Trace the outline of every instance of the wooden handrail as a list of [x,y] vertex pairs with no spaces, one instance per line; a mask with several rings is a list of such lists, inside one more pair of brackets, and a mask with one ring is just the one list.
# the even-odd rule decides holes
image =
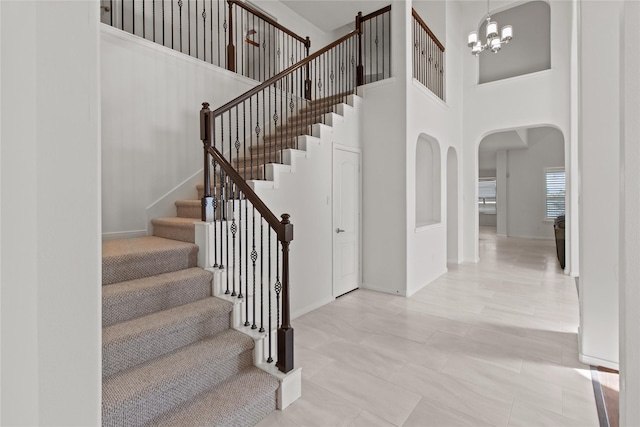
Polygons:
[[389,5],[385,7],[361,17],[361,21],[366,21],[376,17],[387,12],[391,12],[391,5]]
[[[221,152],[211,145],[211,134],[213,136],[214,116],[208,108],[208,103],[203,103],[202,116],[204,120],[201,130],[201,138],[204,144],[206,151],[212,156],[214,160],[224,171],[227,176],[228,176],[262,216],[273,230],[277,232],[278,238],[281,242],[290,242],[293,238],[293,225],[284,226],[283,224],[264,203],[249,185],[235,169],[226,159]],[[283,220],[285,215],[288,223],[289,214],[283,214]]]
[[413,16],[420,25],[427,33],[430,37],[435,43],[442,52],[446,51],[444,46],[430,29],[420,16],[415,9],[412,8],[412,14]]
[[308,38],[300,36],[283,26],[279,24],[274,20],[266,15],[262,12],[258,10],[253,8],[245,3],[238,0],[227,0],[229,4],[234,4],[244,9],[257,16],[271,25],[275,27],[294,38],[305,44],[305,46],[310,47],[310,43]]
[[337,40],[299,62],[293,65],[279,73],[257,86],[213,111],[213,117],[217,116],[232,108],[275,83],[283,77],[300,68],[309,64],[315,59],[350,38],[355,36],[359,33],[355,30],[354,30]]

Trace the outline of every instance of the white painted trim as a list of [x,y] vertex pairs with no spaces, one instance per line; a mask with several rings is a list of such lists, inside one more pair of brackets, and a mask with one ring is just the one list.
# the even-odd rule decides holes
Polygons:
[[388,294],[392,295],[407,296],[406,294],[406,290],[393,292],[389,292],[389,289],[375,286],[370,284],[362,283],[361,288],[369,290]]
[[579,354],[579,361],[585,364],[595,366],[600,366],[611,369],[619,370],[619,363],[586,355],[581,352]]
[[177,211],[176,210],[175,202],[179,200],[197,199],[197,194],[196,185],[202,181],[203,177],[203,170],[202,168],[162,196],[146,208],[147,224],[147,229],[148,235],[152,235],[153,231],[151,220],[155,218],[175,216]]
[[333,148],[354,153],[361,154],[362,150],[361,148],[354,147],[341,144],[333,142]]
[[102,233],[102,242],[106,241],[124,239],[128,239],[141,237],[145,237],[149,235],[147,230],[129,230],[131,231],[114,232]]
[[419,233],[438,228],[443,227],[445,223],[441,221],[442,222],[438,222],[419,226],[415,228],[415,233]]
[[[483,83],[476,83],[474,86],[477,88],[482,88],[489,87],[493,85],[497,85],[505,83],[517,82],[519,80],[524,80],[534,78],[544,74],[553,72],[553,68],[549,68],[549,69],[537,71],[535,72],[521,75],[507,78],[489,82]],[[477,81],[480,76],[475,80]]]
[[430,98],[439,106],[445,110],[449,110],[450,106],[443,100],[436,95],[429,89],[425,86],[418,80],[414,77],[412,81],[413,86],[425,95]]
[[315,302],[301,309],[291,312],[290,319],[294,319],[312,311],[334,301],[336,299],[332,296]]

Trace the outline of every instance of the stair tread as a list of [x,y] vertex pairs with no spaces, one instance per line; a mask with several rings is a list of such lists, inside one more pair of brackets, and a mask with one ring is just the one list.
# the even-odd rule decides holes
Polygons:
[[[224,425],[253,425],[270,412],[275,409],[275,395],[279,385],[278,380],[271,375],[255,367],[250,367],[221,384],[214,389],[208,391],[158,417],[147,425],[152,426]],[[261,400],[261,396],[269,397]],[[248,408],[254,409],[253,414]],[[274,402],[271,408],[270,402]]]
[[178,348],[217,333],[229,327],[232,304],[215,297],[208,297],[200,300],[105,327],[102,332],[103,375],[108,376],[154,357],[174,350]]
[[[165,217],[161,218],[155,218],[151,220],[152,224],[157,225],[173,225],[173,226],[189,228],[193,226],[198,220],[193,218],[173,217]],[[197,202],[200,203],[200,201]]]
[[146,315],[157,311],[164,310],[198,300],[211,295],[211,289],[212,273],[197,267],[127,281],[104,286],[102,292],[102,306],[103,326],[109,326],[118,322],[122,322]]
[[186,323],[193,323],[205,315],[222,315],[230,313],[232,308],[232,304],[215,297],[207,297],[207,298],[159,312],[154,313],[110,326],[103,328],[103,346],[126,339],[129,337],[145,334],[151,331],[165,329],[172,326],[177,322],[182,321]]
[[107,241],[102,243],[102,255],[103,285],[116,283],[183,269],[196,266],[198,248],[195,244],[173,240],[155,236]]
[[250,337],[232,329],[228,329],[218,334],[201,340],[168,353],[157,358],[104,378],[102,384],[102,411],[103,417],[113,411],[126,411],[127,407],[151,394],[161,398],[174,399],[178,393],[177,388],[184,387],[190,388],[194,386],[193,382],[199,383],[206,380],[203,371],[211,370],[222,364],[253,348],[254,342]]

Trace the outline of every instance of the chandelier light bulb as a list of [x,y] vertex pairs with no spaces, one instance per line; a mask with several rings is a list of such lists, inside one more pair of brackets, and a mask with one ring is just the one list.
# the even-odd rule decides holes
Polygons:
[[502,28],[501,35],[501,40],[506,43],[508,43],[513,37],[513,30],[511,25],[507,25]]
[[494,37],[497,37],[498,33],[497,28],[498,30],[497,22],[493,21],[487,23],[486,31],[486,35],[487,39],[490,39]]
[[496,38],[495,38],[491,40],[490,48],[493,53],[497,53],[501,48],[501,43],[500,39]]
[[473,48],[476,44],[478,41],[478,34],[476,31],[472,31],[474,32],[469,33],[468,38],[468,47],[469,47]]

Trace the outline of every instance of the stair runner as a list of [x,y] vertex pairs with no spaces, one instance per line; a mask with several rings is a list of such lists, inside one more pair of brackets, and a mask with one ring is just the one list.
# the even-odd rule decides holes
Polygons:
[[[258,180],[262,179],[264,165],[268,163],[279,162],[281,157],[281,149],[297,148],[296,140],[298,136],[310,134],[312,124],[321,123],[323,114],[333,111],[336,104],[343,102],[347,94],[345,93],[317,100],[300,109],[297,115],[290,117],[285,125],[278,125],[271,134],[266,135],[261,143],[249,148],[250,155],[245,158],[233,158],[233,165],[242,176],[252,177]],[[195,231],[194,220],[199,220],[201,215],[201,199],[204,193],[202,184],[197,184],[198,200],[176,200],[177,216],[153,219],[152,222],[155,236],[187,242],[195,243]]]
[[103,359],[102,426],[241,426],[254,425],[276,408],[277,378],[253,366],[253,339],[231,328],[232,304],[212,296],[212,274],[196,266],[198,248],[194,244],[154,236],[127,240],[108,241],[103,244],[103,332],[102,355]]

